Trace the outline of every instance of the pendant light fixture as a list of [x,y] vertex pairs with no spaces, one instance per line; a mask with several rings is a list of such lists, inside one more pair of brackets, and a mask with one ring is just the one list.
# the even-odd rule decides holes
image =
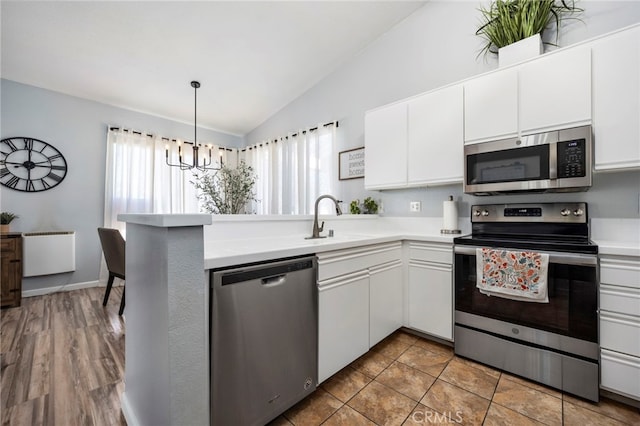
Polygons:
[[[192,144],[192,162],[188,163],[183,161],[183,157],[182,148],[179,142],[178,147],[178,158],[179,160],[177,164],[170,163],[169,158],[169,148],[167,144],[165,152],[166,156],[166,164],[172,167],[178,167],[182,170],[189,170],[196,169],[200,171],[211,170],[220,170],[220,167],[210,167],[212,163],[212,145],[208,145],[208,158],[203,158],[202,163],[199,165],[199,148],[203,145],[198,145],[197,140],[197,90],[202,85],[197,81],[191,81],[191,85],[194,89],[194,140]],[[222,150],[219,151],[220,161],[220,166],[222,166]],[[190,142],[185,142],[185,144],[191,144]]]

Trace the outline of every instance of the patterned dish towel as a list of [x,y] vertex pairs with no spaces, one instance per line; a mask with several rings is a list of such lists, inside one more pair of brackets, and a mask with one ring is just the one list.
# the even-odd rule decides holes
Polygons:
[[541,303],[548,303],[547,279],[549,254],[525,251],[496,250],[487,248],[476,248],[477,276],[477,286],[482,294],[516,300]]

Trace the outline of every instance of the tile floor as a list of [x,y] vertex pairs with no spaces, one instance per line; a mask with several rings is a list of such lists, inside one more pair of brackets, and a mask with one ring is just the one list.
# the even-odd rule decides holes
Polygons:
[[640,424],[640,410],[605,398],[597,405],[456,356],[451,348],[415,336],[404,331],[398,331],[377,345],[370,351],[323,383],[315,392],[272,422],[271,426],[292,425],[416,425],[453,423],[495,425],[605,425]]

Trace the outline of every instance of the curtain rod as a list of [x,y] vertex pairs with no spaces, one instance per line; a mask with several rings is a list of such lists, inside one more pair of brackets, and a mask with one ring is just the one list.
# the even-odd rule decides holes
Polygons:
[[[322,125],[322,127],[327,127],[335,124],[336,127],[339,127],[339,123],[336,119],[336,121],[329,122]],[[306,132],[310,132],[314,131],[318,129],[318,126],[311,128],[302,131],[299,133],[305,134]],[[288,139],[289,135],[286,136],[278,138],[274,138],[271,142],[276,143],[279,141],[277,140]],[[255,147],[260,146],[267,145],[270,143],[268,142],[263,142],[265,143],[259,143],[254,145]],[[244,152],[248,149],[249,150],[253,150],[253,146],[252,147],[244,148],[240,150],[240,152]],[[291,137],[295,137],[298,136],[298,132],[297,132],[290,135]]]
[[[130,132],[134,134],[147,136],[152,138],[155,136],[149,133],[143,134],[143,132],[133,130],[119,127],[115,126],[110,126],[107,130],[114,131],[121,130],[124,132]],[[167,138],[165,137],[161,137],[161,140],[164,141],[177,143],[179,141],[176,139]],[[232,151],[235,149],[219,146],[218,149],[221,150]],[[184,140],[182,143],[193,145],[195,143]],[[208,144],[197,143],[200,146],[206,147]],[[214,144],[209,144],[212,145]]]

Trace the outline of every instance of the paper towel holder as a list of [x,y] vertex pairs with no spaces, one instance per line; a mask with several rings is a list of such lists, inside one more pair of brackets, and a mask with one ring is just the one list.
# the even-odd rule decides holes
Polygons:
[[[461,230],[459,229],[441,229],[440,232],[442,234],[461,234]],[[451,204],[454,200],[452,195],[449,195],[448,200]],[[457,219],[457,210],[454,209],[455,215],[456,221]],[[444,205],[446,205],[447,201],[445,201],[443,205],[443,211],[444,209]],[[454,203],[454,207],[455,209],[455,205]],[[444,210],[443,213],[444,215]]]

